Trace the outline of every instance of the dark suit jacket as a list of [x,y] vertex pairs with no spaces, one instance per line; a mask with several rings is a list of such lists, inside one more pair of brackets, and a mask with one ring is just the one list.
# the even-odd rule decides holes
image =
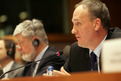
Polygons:
[[[63,66],[64,62],[65,64],[65,58],[63,56],[59,56],[55,55],[57,51],[55,48],[49,47],[44,54],[42,58],[43,60],[40,61],[36,75],[43,75],[41,74],[46,73],[47,67],[48,66],[54,66],[55,71],[56,70],[60,70],[60,67]],[[23,76],[32,76],[30,73],[30,69],[31,71],[30,66],[29,66],[27,67],[26,67],[24,71]]]
[[[8,74],[8,78],[11,78],[20,77],[21,73],[22,73],[24,68],[19,68],[21,69],[18,69],[9,73]],[[18,64],[14,62],[14,63],[11,68],[10,70],[12,70],[22,66],[23,65]]]
[[[80,47],[78,45],[76,41],[75,43],[73,43],[70,49],[70,55],[65,64],[64,65],[64,69],[68,72],[79,72],[82,71],[80,72],[85,71],[91,71],[91,60],[89,54],[89,49]],[[106,40],[114,38],[118,38],[121,37],[121,32],[113,32],[113,33],[110,31],[109,30]],[[100,65],[101,66],[101,61],[99,57],[99,60],[100,64],[99,62]],[[100,69],[102,68],[100,66]]]

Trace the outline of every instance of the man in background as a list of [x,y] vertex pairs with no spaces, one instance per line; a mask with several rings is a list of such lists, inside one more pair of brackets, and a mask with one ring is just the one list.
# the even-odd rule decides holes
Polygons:
[[0,64],[4,74],[5,73],[6,73],[4,77],[3,75],[3,78],[12,78],[19,77],[21,73],[23,70],[23,68],[17,70],[7,73],[6,72],[14,69],[18,67],[23,66],[18,64],[14,61],[15,59],[15,51],[16,49],[14,41],[10,39],[0,38]]
[[[15,36],[18,42],[18,50],[22,55],[22,59],[28,62],[27,63],[25,66],[26,66],[22,75],[23,76],[30,76],[43,75],[41,74],[46,73],[46,70],[48,66],[52,66],[55,68],[53,69],[59,70],[61,66],[65,63],[65,60],[63,56],[57,56],[56,54],[57,50],[54,48],[49,46],[49,44],[47,36],[42,23],[41,21],[36,19],[31,19],[33,20],[26,20],[21,23],[18,25],[17,25],[13,34],[13,36]],[[41,61],[38,61],[39,60]],[[39,62],[36,62],[37,61]]]

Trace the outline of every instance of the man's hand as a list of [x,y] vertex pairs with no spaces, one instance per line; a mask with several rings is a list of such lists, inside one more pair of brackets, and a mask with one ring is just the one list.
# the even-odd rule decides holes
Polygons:
[[[53,70],[53,75],[51,76],[70,76],[70,74],[69,73],[65,71],[63,67],[61,67],[61,71]],[[43,74],[43,76],[47,76],[47,74]]]
[[61,71],[53,70],[53,74],[57,76],[70,76],[70,74],[66,71],[65,71],[63,67],[61,67]]

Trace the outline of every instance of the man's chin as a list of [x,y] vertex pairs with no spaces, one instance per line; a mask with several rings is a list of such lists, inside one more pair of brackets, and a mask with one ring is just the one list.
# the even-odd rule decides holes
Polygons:
[[32,61],[33,57],[32,58],[32,54],[23,54],[22,57],[23,60],[28,62]]
[[81,47],[85,48],[84,44],[79,42],[78,41],[78,46]]
[[78,46],[81,47],[82,47],[82,43],[81,45],[79,42],[78,40]]

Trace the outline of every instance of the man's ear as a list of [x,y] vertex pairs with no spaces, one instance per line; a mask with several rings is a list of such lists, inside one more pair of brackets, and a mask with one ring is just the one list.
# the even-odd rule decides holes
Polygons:
[[101,20],[98,18],[96,18],[94,22],[95,24],[95,31],[98,31],[101,26]]

